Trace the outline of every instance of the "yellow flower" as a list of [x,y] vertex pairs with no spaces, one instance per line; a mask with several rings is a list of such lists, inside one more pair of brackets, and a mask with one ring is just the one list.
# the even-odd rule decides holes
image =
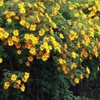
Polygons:
[[9,46],[13,46],[14,43],[13,43],[12,39],[8,39],[8,44]]
[[17,54],[21,55],[19,54],[21,54],[21,50],[17,50]]
[[20,21],[20,25],[24,26],[25,24],[25,20],[24,19]]
[[19,34],[18,30],[14,30],[13,33],[15,36],[18,36]]
[[0,27],[0,32],[4,32],[4,29]]
[[13,1],[18,2],[20,0],[15,0]]
[[76,5],[70,4],[69,7],[70,10],[73,10],[75,6]]
[[75,12],[74,15],[75,17],[79,17],[79,13],[77,12]]
[[57,14],[59,9],[56,7],[55,6],[52,10],[52,15],[53,15]]
[[30,75],[30,73],[26,72],[25,71],[24,77],[22,79],[23,82],[27,82],[28,79]]
[[39,35],[42,36],[44,35],[45,31],[43,28],[39,31]]
[[8,23],[11,23],[12,21],[11,17],[10,19],[9,17],[7,20]]
[[34,7],[37,8],[38,7],[37,3],[34,3]]
[[22,2],[18,4],[18,6],[20,9],[24,7],[24,2]]
[[81,32],[82,35],[85,35],[85,31],[83,29]]
[[11,80],[14,81],[16,81],[17,77],[17,75],[16,74],[12,74],[11,76]]
[[18,36],[19,34],[18,30],[13,30],[13,35]]
[[29,51],[31,53],[29,54],[35,55],[36,53],[36,49],[33,47],[31,47]]
[[9,34],[10,33],[6,32],[3,34],[4,38],[8,38]]
[[25,25],[25,26],[28,30],[30,26],[30,24],[26,22]]
[[97,9],[94,5],[93,7],[93,11],[96,12],[97,12]]
[[73,65],[70,66],[71,69],[73,69],[77,67],[77,64],[75,62],[71,64]]
[[59,34],[59,35],[61,39],[64,39],[64,37],[62,33]]
[[90,74],[90,70],[87,66],[86,68],[86,72],[89,74]]
[[22,14],[26,13],[26,12],[25,8],[20,8],[20,13]]
[[24,39],[29,40],[30,38],[30,36],[27,32],[24,36]]
[[92,37],[94,37],[94,29],[93,28],[89,28],[89,35]]
[[49,28],[49,31],[52,35],[54,32],[55,31],[51,28]]
[[97,70],[100,71],[100,68],[98,67],[97,66]]
[[17,44],[19,42],[19,38],[15,36],[12,36],[12,41],[16,42]]
[[21,84],[21,80],[17,80],[16,82],[19,86]]
[[0,6],[3,6],[3,2],[4,4],[3,0],[0,0]]
[[83,79],[84,78],[82,73],[81,75],[80,73],[80,79]]
[[8,81],[4,83],[4,89],[8,89],[10,86],[10,81],[9,83]]
[[57,27],[56,23],[52,22],[51,23],[51,27],[55,28],[56,30]]
[[75,75],[72,73],[71,76],[72,80],[73,79]]
[[21,46],[21,44],[20,43],[16,43],[15,45],[18,50]]
[[25,64],[27,64],[25,65],[29,67],[30,66],[30,62],[28,60]]
[[32,7],[32,4],[31,3],[27,3],[30,8]]
[[64,48],[67,49],[68,47],[68,45],[66,44],[64,44]]
[[45,9],[44,3],[42,2],[38,2],[39,3],[37,4]]
[[28,79],[24,77],[22,79],[23,82],[27,82]]
[[82,28],[83,24],[82,23],[78,23],[78,27],[81,28]]
[[87,17],[87,15],[86,14],[82,14],[82,19],[86,19]]
[[24,77],[28,79],[30,75],[30,73],[26,72],[25,73]]
[[66,64],[66,61],[63,59],[61,58],[58,60],[60,64]]
[[76,38],[77,39],[78,38],[78,34],[72,30],[71,29],[70,34],[69,36],[70,40],[74,40]]
[[78,56],[76,52],[73,51],[72,54],[72,56],[75,60],[77,56]]
[[76,77],[74,81],[77,85],[79,83],[79,79],[77,78]]
[[31,55],[30,57],[29,55],[28,60],[32,62],[33,61],[33,57]]
[[1,59],[0,57],[0,63],[4,62],[3,61],[2,57]]
[[2,13],[5,14],[9,13],[8,12],[8,10],[6,10]]
[[23,93],[25,90],[25,85],[23,83],[20,88]]
[[36,25],[31,25],[30,27],[30,31],[35,31],[36,29]]
[[87,51],[83,48],[81,52],[81,56],[88,57],[88,55],[89,55]]
[[49,53],[45,53],[42,57],[43,62],[44,61],[48,60],[49,56],[50,56]]

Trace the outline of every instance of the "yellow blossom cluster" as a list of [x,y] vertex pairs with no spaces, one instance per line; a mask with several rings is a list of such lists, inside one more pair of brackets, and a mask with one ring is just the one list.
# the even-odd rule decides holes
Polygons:
[[[43,61],[47,61],[48,59],[53,58],[53,55],[51,55],[52,51],[53,53],[57,53],[57,55],[59,55],[58,59],[59,61],[56,60],[55,62],[56,64],[61,63],[62,65],[63,59],[61,58],[62,56],[62,52],[63,52],[67,49],[63,47],[66,46],[65,42],[63,46],[63,42],[64,38],[63,32],[57,31],[59,28],[59,26],[61,26],[63,30],[64,26],[62,26],[61,22],[64,22],[65,19],[62,17],[60,11],[59,13],[60,7],[60,3],[53,0],[46,0],[43,2],[42,0],[31,2],[33,1],[25,0],[24,2],[21,0],[17,0],[5,1],[1,0],[0,3],[0,13],[1,11],[0,17],[1,15],[0,22],[0,43],[3,48],[3,52],[1,48],[0,51],[1,53],[1,51],[4,53],[0,54],[0,66],[3,64],[5,64],[6,60],[9,62],[11,67],[13,67],[12,69],[16,69],[12,65],[13,62],[14,63],[13,58],[17,60],[15,61],[19,65],[30,67],[32,62],[33,64],[34,60],[39,59]],[[4,82],[4,89],[9,89],[9,87],[12,87],[21,90],[23,93],[25,89],[25,84],[28,80],[29,76],[29,73],[25,72],[24,76],[20,78],[16,73],[12,73],[10,77],[6,76],[7,81]],[[61,20],[56,22],[55,19],[55,18]],[[66,64],[65,61],[64,59],[64,64]],[[50,9],[46,9],[49,7],[50,7]],[[6,55],[4,58],[4,54]],[[21,71],[19,68],[18,69]]]
[[[79,83],[80,80],[84,78],[83,77],[89,78],[90,75],[92,70],[98,68],[99,69],[99,67],[97,67],[97,65],[90,69],[91,66],[83,64],[83,61],[87,59],[88,62],[92,62],[94,58],[95,59],[99,59],[100,51],[100,8],[99,3],[100,5],[100,0],[93,0],[77,1],[69,0],[71,1],[66,1],[65,8],[67,8],[67,9],[65,13],[68,12],[70,17],[70,18],[67,19],[67,28],[66,30],[68,39],[69,39],[67,43],[68,56],[66,63],[68,68],[69,68],[68,66],[70,65],[70,69],[69,72],[71,73],[70,76],[75,83]],[[79,70],[79,72],[78,73],[75,71]],[[83,73],[81,73],[85,71],[87,72]],[[69,61],[71,63],[69,64],[68,65]],[[67,64],[67,60],[68,62]],[[84,63],[86,63],[85,61]],[[67,7],[66,6],[67,4]],[[66,74],[66,71],[65,72]]]
[[[15,73],[17,74],[13,73],[15,74],[7,72],[6,74],[5,72],[5,78],[7,79],[8,80],[4,82],[4,89],[10,89],[8,88],[12,87],[19,90],[23,92],[25,91],[25,84],[28,80],[30,75],[29,72],[21,73]],[[7,77],[8,78],[6,78],[6,77]]]
[[[91,71],[88,66],[83,66],[82,63],[85,59],[89,58],[89,61],[93,59],[93,57],[94,57],[98,58],[100,53],[100,5],[99,7],[100,1],[98,0],[89,0],[73,2],[73,0],[68,1],[66,0],[40,0],[32,2],[28,0],[22,1],[24,0],[12,0],[8,2],[3,2],[3,0],[0,0],[0,17],[1,15],[0,22],[0,43],[4,47],[8,49],[8,51],[11,50],[11,54],[10,55],[15,57],[16,58],[19,65],[24,64],[28,67],[31,67],[31,63],[33,63],[35,58],[35,60],[49,61],[48,60],[54,58],[56,59],[53,59],[57,66],[58,71],[63,71],[66,75],[68,79],[77,84],[85,77],[88,78],[91,72]],[[14,82],[14,88],[20,88],[21,92],[25,90],[25,85],[20,83],[22,82],[20,81],[27,82],[29,77],[29,73],[25,73],[25,74],[22,79],[23,80],[19,80],[17,75],[12,73],[10,81]],[[11,85],[12,84],[9,80],[4,83],[4,89],[8,89]],[[6,59],[4,58],[3,60],[3,56],[4,55],[0,54],[0,65]],[[71,18],[67,18],[63,16],[62,12],[68,13],[70,17]],[[14,54],[12,53],[14,50]]]

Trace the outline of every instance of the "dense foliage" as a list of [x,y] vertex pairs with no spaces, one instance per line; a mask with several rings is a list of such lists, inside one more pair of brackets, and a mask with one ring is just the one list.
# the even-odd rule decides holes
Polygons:
[[[19,98],[23,100],[24,99],[28,100],[34,98],[39,100],[39,96],[43,100],[48,98],[48,100],[63,100],[61,99],[68,100],[80,100],[88,95],[75,94],[75,96],[72,91],[76,91],[70,88],[76,85],[82,86],[82,84],[87,84],[87,81],[94,83],[94,80],[98,79],[100,67],[99,68],[100,56],[100,5],[100,0],[9,0],[0,0],[0,70],[1,74],[0,81],[0,89],[2,93],[0,97],[2,100],[10,98],[13,90],[13,96],[16,96],[16,99],[19,100]],[[23,98],[21,94],[25,95]]]

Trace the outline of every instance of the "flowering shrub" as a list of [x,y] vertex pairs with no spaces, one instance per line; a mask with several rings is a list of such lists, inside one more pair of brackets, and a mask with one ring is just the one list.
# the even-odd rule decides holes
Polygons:
[[[86,1],[72,0],[69,1],[65,0],[38,0],[40,1],[34,0],[13,0],[9,1],[5,0],[0,0],[0,62],[1,70],[3,77],[1,83],[3,86],[4,90],[10,89],[13,88],[19,90],[23,92],[25,91],[25,86],[32,78],[32,70],[37,66],[33,66],[36,61],[42,61],[43,64],[46,64],[43,62],[49,62],[48,64],[53,62],[53,68],[55,65],[54,71],[58,72],[59,73],[64,73],[67,81],[74,85],[79,83],[82,79],[87,78],[91,75],[92,71],[96,73],[97,72],[99,71],[99,67],[100,41],[100,5],[99,7],[100,1],[98,0],[84,0]],[[94,59],[98,59],[98,60],[94,65],[91,69],[92,64],[97,60]],[[88,61],[89,63],[86,62]]]
[[67,43],[68,47],[67,49],[68,53],[67,57],[68,56],[70,55],[70,59],[67,58],[67,61],[71,63],[66,63],[69,67],[70,69],[72,80],[73,78],[76,83],[79,83],[79,80],[83,79],[83,77],[84,77],[88,78],[91,72],[91,71],[95,71],[91,73],[93,73],[99,71],[99,60],[96,59],[99,59],[100,47],[100,37],[99,39],[100,31],[99,23],[100,19],[100,8],[99,6],[100,2],[99,0],[93,1],[92,0],[80,1],[76,0],[78,1],[70,0],[72,1],[67,2],[67,10],[63,12],[68,12],[70,17],[68,18],[65,14],[64,17],[69,19],[67,19],[67,21],[68,25],[66,30],[68,39]]

